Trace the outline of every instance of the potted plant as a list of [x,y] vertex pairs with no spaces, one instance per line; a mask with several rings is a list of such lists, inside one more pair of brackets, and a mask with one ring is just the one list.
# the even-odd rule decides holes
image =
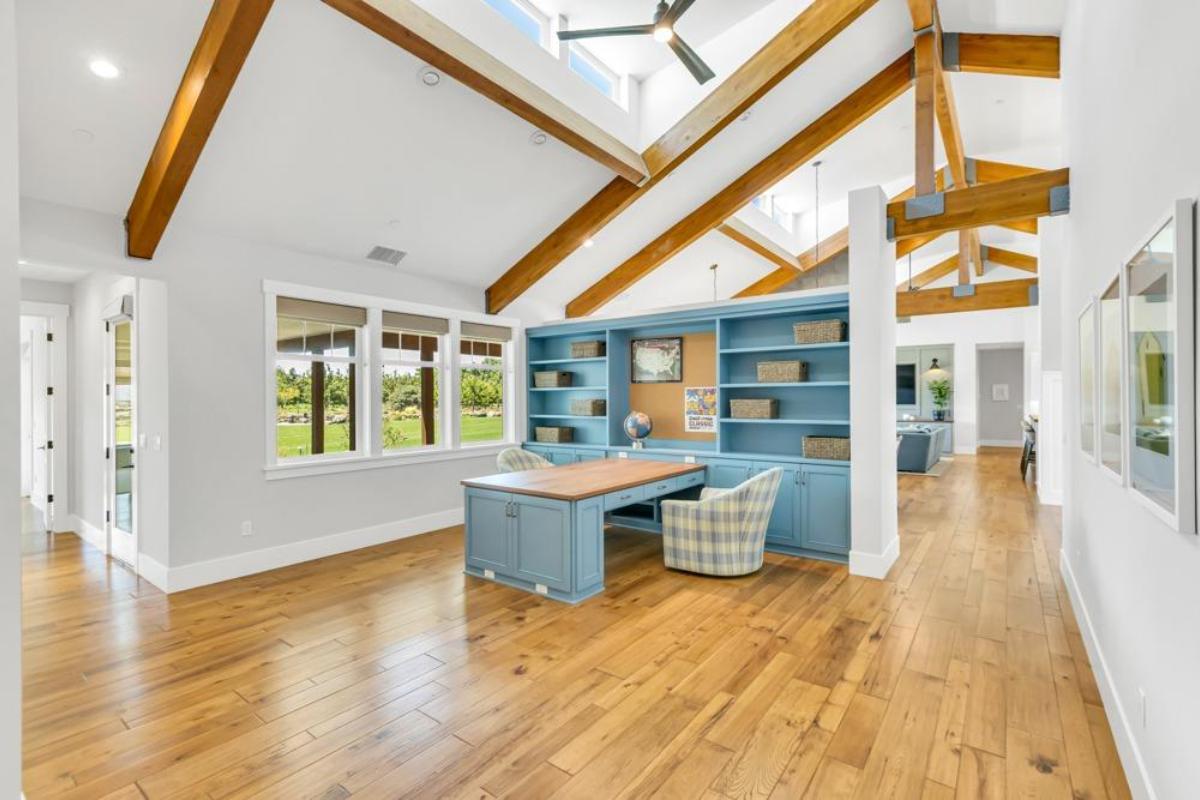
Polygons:
[[940,378],[928,381],[927,386],[932,398],[935,409],[934,412],[934,419],[938,421],[944,421],[946,416],[946,410],[949,404],[949,400],[951,393],[951,380],[944,378]]

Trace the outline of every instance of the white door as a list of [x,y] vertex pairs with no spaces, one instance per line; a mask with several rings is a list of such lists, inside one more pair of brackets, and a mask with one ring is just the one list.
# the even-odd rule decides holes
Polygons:
[[[48,517],[51,467],[50,461],[52,444],[50,377],[50,347],[47,337],[48,327],[44,318],[31,318],[30,357],[30,376],[31,446],[32,450],[30,498],[32,503]],[[47,530],[51,528],[47,517]]]
[[135,464],[135,409],[133,341],[133,324],[129,318],[118,318],[107,322],[107,367],[105,381],[105,398],[107,429],[105,456],[108,499],[106,517],[110,555],[132,567],[136,562],[137,546],[136,542],[135,493],[136,489]]

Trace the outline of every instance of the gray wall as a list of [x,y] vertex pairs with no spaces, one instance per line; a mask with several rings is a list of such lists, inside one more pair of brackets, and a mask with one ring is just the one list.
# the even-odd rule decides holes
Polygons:
[[[981,348],[978,352],[977,363],[979,410],[979,444],[1000,443],[1016,444],[1022,441],[1021,422],[1024,412],[1024,354],[1022,348],[990,349]],[[993,401],[993,388],[994,384],[1008,384],[1008,401]]]

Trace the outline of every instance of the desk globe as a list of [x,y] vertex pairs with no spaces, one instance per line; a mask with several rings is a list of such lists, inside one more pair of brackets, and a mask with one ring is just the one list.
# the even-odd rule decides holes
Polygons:
[[623,423],[623,429],[632,441],[634,449],[642,449],[644,445],[643,441],[651,433],[653,426],[651,418],[643,412],[633,410],[625,419]]

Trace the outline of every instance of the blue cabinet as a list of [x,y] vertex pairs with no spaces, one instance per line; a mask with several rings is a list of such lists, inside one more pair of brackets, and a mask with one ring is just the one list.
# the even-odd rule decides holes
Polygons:
[[784,471],[772,515],[769,522],[766,537],[767,542],[801,547],[799,531],[800,485],[800,471],[798,466],[793,464],[767,463],[754,463],[752,472],[755,476],[777,466]]
[[511,494],[484,490],[467,492],[465,508],[466,529],[471,532],[466,541],[466,560],[468,565],[483,570],[490,570],[500,574],[508,572],[512,561],[510,544],[509,521]]
[[752,476],[754,467],[751,462],[725,459],[710,460],[706,459],[707,469],[707,485],[716,488],[732,488],[739,485]]
[[574,459],[577,462],[581,462],[605,459],[606,455],[605,450],[578,449],[573,451]]
[[571,545],[571,506],[563,502],[514,494],[511,501],[511,519],[512,565],[516,576],[531,582],[566,591],[571,589],[570,563]]
[[850,542],[850,477],[848,468],[805,464],[800,467],[800,507],[799,544],[806,549],[834,554],[844,555],[848,553]]

